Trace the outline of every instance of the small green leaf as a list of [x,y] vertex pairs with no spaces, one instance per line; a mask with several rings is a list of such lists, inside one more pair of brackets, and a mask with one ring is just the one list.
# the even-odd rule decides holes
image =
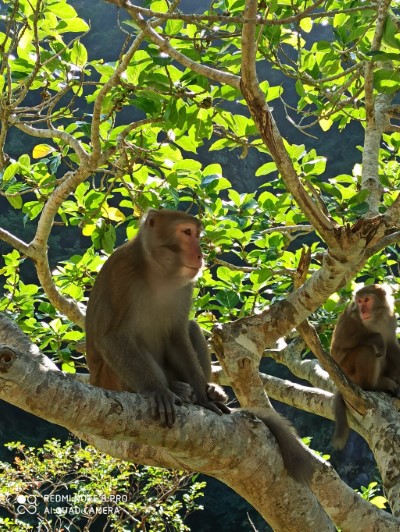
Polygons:
[[353,205],[350,210],[358,215],[362,215],[368,212],[369,206],[369,204],[365,202],[355,205]]
[[7,196],[7,199],[11,205],[13,207],[16,209],[21,209],[23,205],[22,197],[20,196]]
[[15,163],[12,163],[5,169],[3,173],[0,177],[0,181],[3,185],[4,184],[11,180],[19,169],[19,163],[13,162]]
[[235,308],[238,303],[240,299],[238,294],[236,292],[232,291],[225,290],[220,292],[216,294],[216,299],[222,306],[226,308],[231,309]]
[[339,201],[342,200],[342,195],[339,189],[335,186],[328,183],[320,182],[315,183],[315,185],[323,191],[329,195],[330,195],[338,199]]
[[277,170],[276,163],[274,162],[268,162],[259,167],[256,171],[255,174],[257,176],[267,175]]
[[396,70],[391,69],[387,68],[382,68],[374,72],[374,85],[379,92],[388,94],[392,94],[400,90],[400,73]]

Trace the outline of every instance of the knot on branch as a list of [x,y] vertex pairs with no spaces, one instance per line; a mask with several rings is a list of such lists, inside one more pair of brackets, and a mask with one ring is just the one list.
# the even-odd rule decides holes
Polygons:
[[17,356],[14,350],[13,350],[7,346],[0,346],[0,373],[7,373],[9,368],[11,367],[17,357]]
[[341,227],[338,227],[334,229],[335,238],[341,250],[353,254],[362,250],[372,243],[374,243],[374,240],[380,228],[383,228],[384,220],[383,216],[379,215],[372,218],[360,219],[354,225],[347,224]]
[[220,360],[232,355],[234,353],[238,356],[243,356],[239,353],[244,353],[244,358],[253,358],[259,361],[265,348],[261,337],[265,319],[260,315],[250,317],[242,318],[234,322],[216,326],[213,330],[213,337],[211,342],[217,356]]

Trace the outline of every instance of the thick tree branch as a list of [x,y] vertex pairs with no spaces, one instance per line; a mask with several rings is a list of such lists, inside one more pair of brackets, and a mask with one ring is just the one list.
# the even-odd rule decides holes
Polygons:
[[78,157],[81,163],[87,163],[89,159],[89,155],[83,147],[81,143],[71,135],[64,131],[60,130],[47,128],[45,129],[39,129],[21,122],[12,120],[11,123],[17,128],[27,134],[31,136],[39,138],[56,139],[62,140],[66,144],[70,146],[74,151]]
[[[242,39],[242,65],[241,70],[242,76],[240,86],[243,95],[262,138],[276,164],[286,186],[312,225],[322,236],[328,245],[335,245],[333,230],[337,226],[310,197],[302,185],[296,173],[274,119],[270,108],[266,102],[264,93],[260,89],[256,71],[256,22],[249,22],[243,26]],[[246,0],[244,15],[250,21],[256,20],[258,5],[257,0]]]
[[[150,451],[149,462],[163,465],[162,459],[169,454],[174,458],[164,465],[178,464],[187,469],[194,469],[215,476],[232,487],[258,509],[276,530],[282,527],[282,523],[287,523],[289,514],[291,526],[285,530],[298,530],[304,526],[311,530],[333,530],[332,524],[312,493],[287,477],[280,460],[276,443],[263,424],[242,413],[220,416],[195,406],[179,408],[176,423],[172,429],[160,427],[159,422],[151,419],[146,398],[135,394],[110,392],[83,384],[55,370],[45,362],[45,357],[33,348],[27,353],[2,343],[12,335],[13,345],[21,343],[25,350],[28,346],[28,341],[6,317],[0,316],[0,397],[5,400],[28,411],[66,427],[74,432],[90,434],[90,439],[103,438],[123,443],[117,446],[117,454],[122,458],[121,453],[124,449],[137,457],[138,446],[144,445]],[[340,527],[348,518],[348,514],[337,521],[338,507],[334,501],[349,496],[350,490],[326,464],[316,460],[316,472],[311,485],[315,495],[326,504],[326,509]],[[397,520],[372,506],[352,492],[352,506],[349,510],[361,523],[368,518],[369,525],[385,527],[387,531],[396,530]],[[291,513],[286,501],[289,494],[295,512]],[[326,480],[335,485],[335,490],[326,490]],[[233,466],[232,460],[235,455],[238,459]],[[198,438],[193,439],[194,432]]]
[[365,404],[365,397],[361,397],[359,388],[352,383],[344,374],[330,355],[323,349],[318,336],[314,328],[306,320],[298,325],[297,329],[306,343],[310,350],[317,358],[321,365],[328,373],[332,380],[343,396],[345,400],[349,403],[360,413],[365,414],[366,410],[370,404]]
[[8,244],[25,256],[30,257],[31,248],[28,244],[17,237],[8,231],[0,227],[0,239]]
[[[148,403],[145,397],[136,394],[111,392],[83,384],[49,367],[43,368],[39,362],[45,357],[39,353],[34,356],[3,344],[2,327],[0,322],[0,398],[72,431],[115,441],[129,441],[135,445],[144,445],[150,450],[149,463],[160,462],[165,452],[173,456],[165,465],[170,465],[179,461],[180,466],[188,469],[201,471],[216,477],[247,494],[247,499],[261,511],[269,522],[278,526],[289,510],[281,504],[284,493],[289,492],[294,499],[294,508],[305,504],[315,509],[301,518],[312,528],[330,529],[329,521],[311,491],[305,488],[299,490],[299,485],[287,476],[279,457],[279,451],[274,439],[261,422],[243,413],[220,416],[196,406],[185,406],[178,409],[177,421],[172,429],[161,427],[158,421],[151,418]],[[274,485],[274,494],[270,493],[267,485],[263,496],[252,494],[249,488],[257,476],[258,481]],[[300,527],[300,517],[293,515],[294,522]],[[241,457],[232,469],[233,456]],[[326,467],[316,459],[316,467]],[[193,441],[194,432],[197,436]]]
[[76,188],[81,183],[86,180],[91,173],[91,167],[89,161],[87,164],[83,164],[75,171],[66,174],[60,185],[57,186],[50,196],[45,205],[39,219],[35,236],[30,245],[33,251],[35,258],[35,265],[40,283],[53,306],[63,313],[72,321],[84,328],[84,316],[81,310],[75,302],[63,296],[59,291],[54,283],[49,264],[47,252],[48,248],[48,240],[53,224],[55,218],[62,203]]
[[[362,159],[362,189],[369,190],[369,195],[367,199],[369,206],[367,217],[376,216],[379,212],[379,206],[383,190],[382,186],[379,179],[379,171],[378,156],[382,133],[388,129],[390,125],[388,112],[393,96],[392,94],[379,94],[374,97],[374,89],[373,85],[374,81],[375,62],[369,60],[365,65],[365,97],[366,123],[363,156]],[[377,18],[373,40],[371,46],[371,51],[376,53],[380,48],[386,19],[391,2],[390,0],[377,0],[378,9]]]

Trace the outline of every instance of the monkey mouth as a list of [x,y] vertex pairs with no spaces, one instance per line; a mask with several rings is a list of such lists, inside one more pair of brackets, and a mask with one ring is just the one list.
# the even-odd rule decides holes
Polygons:
[[199,267],[184,265],[183,268],[184,272],[183,273],[184,276],[189,279],[193,279],[197,277],[199,274],[201,270],[201,267]]

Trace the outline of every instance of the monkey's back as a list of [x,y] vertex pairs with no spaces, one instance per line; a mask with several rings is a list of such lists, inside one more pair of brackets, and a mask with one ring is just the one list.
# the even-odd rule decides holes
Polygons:
[[103,339],[109,333],[112,328],[117,332],[121,326],[126,313],[127,299],[127,290],[122,290],[121,277],[129,288],[130,281],[135,275],[135,270],[140,268],[139,260],[135,260],[135,240],[126,243],[115,250],[105,262],[97,276],[88,300],[86,316],[86,358],[90,374],[90,384],[108,389],[121,391],[126,389],[117,375],[105,361],[102,352]]

